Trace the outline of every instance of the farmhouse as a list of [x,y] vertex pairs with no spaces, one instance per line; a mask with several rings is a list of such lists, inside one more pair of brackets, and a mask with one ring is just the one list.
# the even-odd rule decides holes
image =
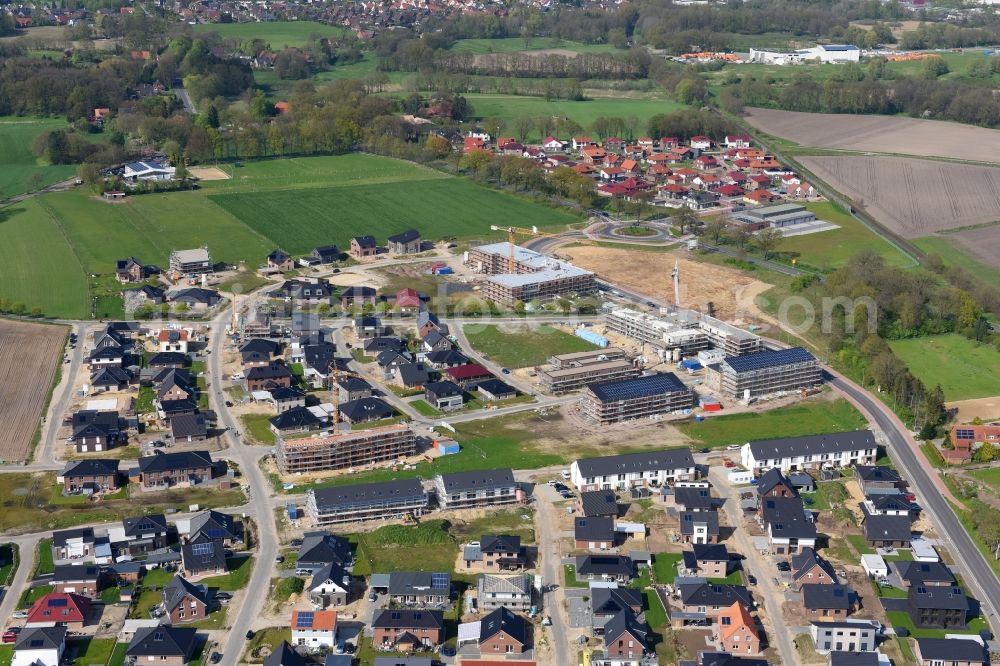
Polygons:
[[774,468],[784,471],[807,470],[847,467],[856,464],[869,464],[877,458],[877,444],[870,430],[855,431],[772,440],[758,440],[744,444],[741,448],[741,461],[744,467],[757,473]]
[[775,351],[763,351],[734,357],[728,355],[718,363],[706,367],[706,384],[731,398],[745,401],[766,396],[776,395],[803,388],[809,388],[822,383],[822,372],[814,356],[801,347]]
[[580,403],[582,413],[585,417],[602,424],[607,424],[671,413],[690,408],[693,404],[693,392],[679,380],[675,374],[668,372],[634,378],[588,385],[584,388]]
[[512,470],[508,468],[498,468],[500,469],[468,471],[437,475],[434,480],[438,501],[442,509],[469,508],[507,504],[522,501],[523,494],[514,478]]
[[335,469],[356,468],[394,460],[415,454],[416,440],[413,431],[405,425],[392,425],[364,430],[340,432],[329,435],[296,439],[278,438],[276,446],[276,460],[279,471],[283,474],[291,474]]
[[570,467],[571,480],[580,491],[614,489],[626,489],[636,486],[662,486],[677,480],[691,480],[697,478],[697,470],[690,450],[687,446],[659,451],[575,460]]
[[211,257],[206,247],[193,249],[172,251],[170,258],[169,263],[170,270],[181,275],[192,274],[198,274],[209,273],[213,271],[213,265]]
[[307,511],[315,525],[328,525],[377,519],[382,520],[404,515],[412,515],[418,518],[428,507],[428,496],[417,479],[406,479],[379,483],[350,485],[310,490],[307,497]]

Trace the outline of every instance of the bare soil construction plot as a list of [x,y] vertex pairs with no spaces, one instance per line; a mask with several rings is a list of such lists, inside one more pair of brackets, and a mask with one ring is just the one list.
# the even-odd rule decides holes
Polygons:
[[746,121],[763,132],[795,142],[803,146],[950,158],[986,162],[1000,162],[996,149],[1000,136],[999,131],[951,122],[886,116],[807,113],[759,108],[747,109]]
[[680,266],[682,306],[705,311],[710,301],[718,316],[726,320],[758,311],[753,303],[754,297],[772,285],[756,280],[734,269],[692,261],[680,254],[633,251],[592,246],[559,247],[557,254],[565,257],[574,264],[592,271],[610,282],[646,295],[673,302],[674,294],[670,275],[676,261]]
[[57,367],[63,358],[61,352],[67,333],[66,328],[59,326],[13,321],[0,319],[0,422],[4,427],[0,429],[0,458],[8,462],[26,459]]
[[205,181],[226,180],[230,179],[230,175],[220,168],[216,167],[191,167],[189,170],[190,174],[195,177]]
[[[817,156],[800,158],[801,162],[819,177],[860,204],[884,225],[905,238],[915,238],[954,228],[993,222],[1000,217],[1000,168],[977,166],[893,157],[838,157]],[[982,232],[976,242],[993,238],[998,234],[995,228],[970,230]],[[994,252],[991,263],[995,264],[997,256]]]

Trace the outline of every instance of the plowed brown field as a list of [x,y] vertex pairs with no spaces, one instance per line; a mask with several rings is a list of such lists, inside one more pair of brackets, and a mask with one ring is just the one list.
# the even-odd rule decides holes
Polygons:
[[67,334],[65,327],[0,319],[0,425],[0,457],[6,462],[23,460],[27,457],[55,371],[62,359],[61,351]]
[[807,113],[758,108],[747,109],[746,118],[750,124],[763,132],[795,142],[803,146],[950,158],[986,162],[1000,162],[996,147],[1000,141],[1000,131],[943,121],[915,119],[892,116]]

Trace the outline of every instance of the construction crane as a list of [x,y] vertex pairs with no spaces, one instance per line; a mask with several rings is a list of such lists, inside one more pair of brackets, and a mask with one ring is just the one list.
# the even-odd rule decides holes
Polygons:
[[509,248],[507,273],[516,273],[515,262],[515,249],[517,236],[530,236],[535,237],[550,234],[540,234],[536,225],[529,229],[511,226],[507,227],[503,227],[496,225],[491,225],[491,231],[503,231],[507,233],[508,237]]

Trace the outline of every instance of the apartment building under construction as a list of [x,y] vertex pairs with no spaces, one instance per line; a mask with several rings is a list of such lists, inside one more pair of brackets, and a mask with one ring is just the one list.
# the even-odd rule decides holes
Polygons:
[[693,407],[694,393],[672,373],[662,373],[618,381],[591,385],[585,388],[580,402],[582,414],[589,419],[604,424],[614,423],[672,413]]
[[706,385],[731,398],[745,400],[788,392],[803,388],[810,388],[822,383],[822,371],[816,358],[802,347],[759,352],[742,356],[727,357],[717,364],[708,366],[706,374]]
[[354,468],[363,468],[377,463],[393,461],[416,453],[416,441],[414,432],[406,425],[393,425],[365,430],[340,432],[313,437],[287,439],[279,437],[276,447],[276,460],[279,471],[284,474]]
[[629,309],[617,309],[607,315],[607,325],[608,329],[630,338],[668,350],[679,349],[683,355],[692,354],[712,347],[722,350],[726,356],[736,356],[757,352],[762,348],[761,339],[756,334],[697,311],[681,309],[664,315],[653,315]]
[[538,370],[538,377],[542,390],[551,394],[561,394],[573,391],[593,383],[612,381],[639,376],[640,371],[636,365],[625,357],[624,351],[618,348],[608,348],[600,350],[553,356],[550,360],[551,367]]

